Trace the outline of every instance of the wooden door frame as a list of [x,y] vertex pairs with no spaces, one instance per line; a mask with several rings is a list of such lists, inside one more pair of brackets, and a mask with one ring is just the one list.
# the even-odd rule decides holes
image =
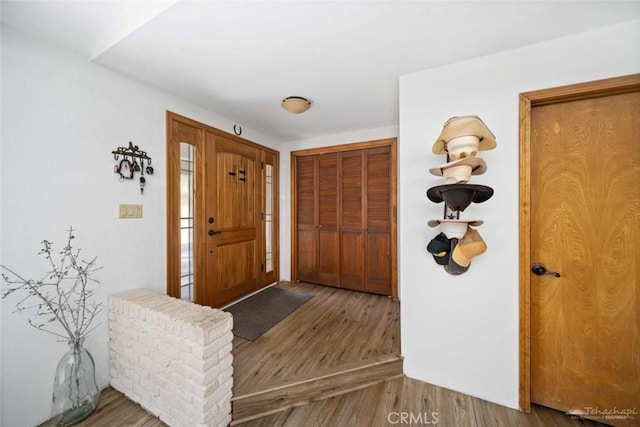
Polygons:
[[390,146],[390,166],[392,194],[391,209],[391,296],[394,301],[398,301],[397,276],[397,161],[397,138],[387,138],[385,139],[375,140],[359,142],[301,150],[293,151],[290,154],[290,178],[291,210],[290,222],[291,238],[291,277],[292,281],[297,281],[297,273],[296,269],[297,263],[297,211],[296,206],[297,202],[296,193],[296,158],[300,156],[305,156],[381,147]]
[[531,319],[531,280],[529,268],[531,261],[530,251],[531,237],[531,199],[530,194],[531,172],[531,107],[612,95],[627,93],[640,90],[640,74],[623,76],[521,93],[519,100],[519,252],[519,407],[522,412],[531,412],[531,374],[530,353]]
[[[180,298],[181,289],[180,284],[180,261],[174,254],[179,253],[179,236],[175,233],[179,226],[179,198],[179,182],[175,180],[175,171],[179,169],[179,153],[171,149],[174,144],[173,123],[178,122],[189,126],[198,129],[198,141],[207,146],[207,133],[224,138],[238,144],[258,150],[256,166],[257,170],[256,174],[262,174],[261,164],[265,161],[266,154],[270,153],[275,157],[274,168],[274,184],[273,189],[274,201],[274,215],[273,252],[272,256],[276,280],[280,280],[280,245],[279,196],[280,152],[274,149],[213,127],[206,124],[167,110],[165,118],[166,124],[166,169],[165,173],[166,187],[166,275],[166,291],[169,296]],[[202,303],[205,297],[204,291],[196,286],[194,290],[196,298],[195,303]],[[260,272],[257,288],[264,288],[263,280],[265,273]],[[257,244],[262,248],[264,241],[264,235],[257,237]],[[264,234],[264,226],[257,226],[258,233]],[[204,254],[200,252],[199,260],[204,260]],[[263,194],[261,194],[260,203],[264,204]],[[260,257],[264,260],[264,254],[261,250]],[[204,265],[197,267],[203,272]],[[260,185],[260,193],[263,193],[263,189]],[[195,250],[202,251],[202,247]]]

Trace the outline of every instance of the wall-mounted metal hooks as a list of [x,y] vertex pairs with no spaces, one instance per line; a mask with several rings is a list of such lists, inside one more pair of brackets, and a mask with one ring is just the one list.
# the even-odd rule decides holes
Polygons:
[[242,133],[242,127],[236,124],[234,124],[233,130],[235,135],[240,136]]
[[128,143],[128,147],[118,147],[116,150],[112,151],[115,160],[118,160],[119,156],[127,156],[144,159],[146,159],[150,165],[151,159],[145,151],[140,150],[138,146],[134,145],[131,141]]
[[[127,146],[116,147],[118,148],[112,151],[115,161],[118,162],[114,167],[114,172],[120,176],[120,180],[133,180],[135,172],[140,172],[140,189],[142,195],[146,180],[143,176],[145,172],[149,175],[153,174],[153,168],[150,166],[152,161],[151,157],[144,151],[130,141]],[[147,166],[145,167],[145,161]]]

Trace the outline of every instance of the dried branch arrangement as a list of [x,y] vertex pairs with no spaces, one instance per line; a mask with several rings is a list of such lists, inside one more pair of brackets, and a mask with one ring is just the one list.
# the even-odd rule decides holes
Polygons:
[[[56,257],[51,241],[42,240],[42,249],[38,252],[50,265],[50,270],[39,280],[26,279],[14,271],[1,264],[2,276],[6,285],[2,292],[3,299],[14,293],[21,294],[21,299],[16,303],[17,312],[29,312],[29,325],[37,329],[54,335],[65,341],[75,341],[82,340],[99,325],[91,326],[102,310],[102,303],[93,303],[94,291],[90,289],[90,285],[100,283],[91,276],[102,267],[97,266],[95,257],[89,261],[80,259],[81,249],[74,249],[72,243],[74,230],[70,227],[66,244]],[[56,320],[63,328],[65,332],[61,332],[54,327]]]

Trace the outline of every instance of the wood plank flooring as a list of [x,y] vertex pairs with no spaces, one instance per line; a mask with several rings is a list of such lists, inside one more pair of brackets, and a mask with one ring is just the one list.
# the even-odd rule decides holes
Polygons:
[[[368,427],[408,425],[411,415],[414,421],[411,425],[429,425],[424,421],[430,421],[432,425],[447,427],[574,427],[582,426],[597,427],[605,425],[592,421],[571,418],[558,411],[535,405],[529,415],[515,410],[405,377],[378,384],[367,388],[291,409],[238,425],[244,427],[314,427],[318,426],[337,427]],[[102,392],[100,406],[95,413],[76,427],[167,427],[164,423],[114,389],[109,387]],[[407,422],[400,424],[400,417],[404,417]],[[53,427],[53,423],[46,423],[41,426]]]
[[400,354],[399,302],[383,296],[303,283],[284,282],[276,286],[287,289],[314,294],[312,298],[281,322],[253,342],[236,337],[233,341],[234,393],[248,387],[276,382],[311,373],[315,371],[370,359],[383,355]]
[[281,383],[271,383],[267,385],[259,386],[252,390],[248,390],[243,394],[235,394],[232,399],[232,411],[233,419],[231,426],[236,425],[316,401],[333,397],[371,386],[378,383],[396,378],[403,377],[403,361],[401,357],[389,355],[373,359],[369,359],[365,362],[355,362],[336,368],[330,368],[326,370],[316,371],[306,377],[300,377]]
[[[112,427],[116,426],[143,427],[166,427],[166,424],[153,415],[148,412],[138,404],[130,400],[123,394],[111,387],[108,387],[101,392],[99,406],[95,413],[90,416],[82,422],[74,425],[77,427]],[[55,427],[55,423],[51,420],[40,425],[39,427]]]
[[437,425],[445,427],[512,427],[587,426],[594,427],[604,425],[590,420],[574,419],[558,411],[534,405],[531,413],[527,414],[476,398],[405,377],[371,386],[367,388],[332,398],[312,403],[238,425],[244,427],[259,427],[338,426],[369,427],[401,425]]
[[[280,382],[332,368],[400,353],[399,303],[385,297],[302,283],[284,283],[277,286],[289,289],[314,293],[314,297],[280,323],[253,342],[234,337],[234,396],[245,390],[255,389],[272,382]],[[526,427],[569,426],[602,426],[595,422],[571,418],[560,412],[534,405],[531,413],[527,414],[479,399],[405,377],[401,377],[326,399],[315,401],[237,425],[251,427],[305,427],[314,426],[368,427],[402,425],[427,425],[483,427],[520,426]],[[78,426],[89,427],[132,426],[139,427],[164,427],[164,423],[109,386],[102,393],[98,411]]]

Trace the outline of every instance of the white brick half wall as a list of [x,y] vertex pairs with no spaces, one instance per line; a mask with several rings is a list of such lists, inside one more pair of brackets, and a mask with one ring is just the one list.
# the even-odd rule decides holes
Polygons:
[[233,379],[232,356],[232,315],[213,308],[198,305],[147,290],[138,289],[110,296],[109,301],[109,322],[110,382],[113,387],[171,426],[227,426],[231,421],[231,403]]

